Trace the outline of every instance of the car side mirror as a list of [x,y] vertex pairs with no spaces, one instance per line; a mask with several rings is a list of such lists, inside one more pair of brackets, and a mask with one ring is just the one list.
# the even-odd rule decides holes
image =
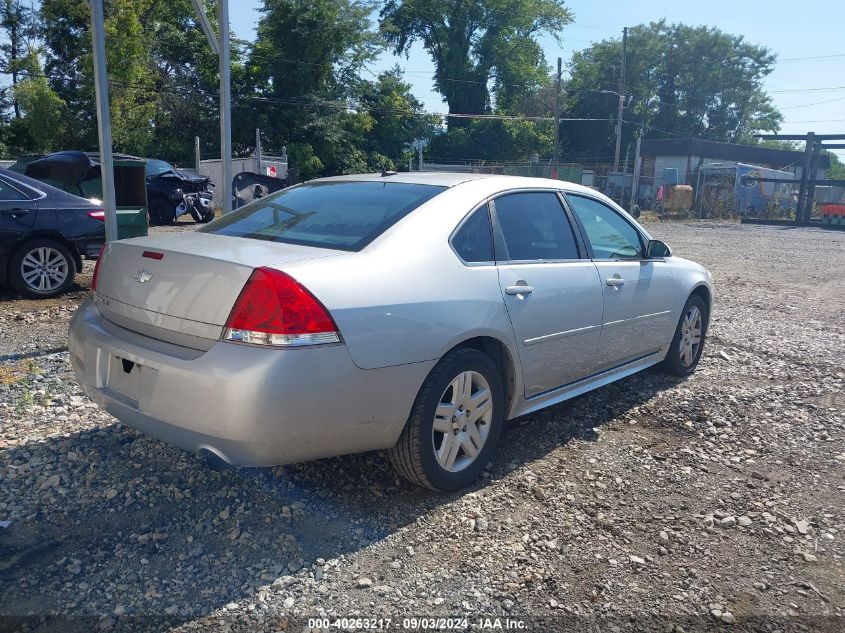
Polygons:
[[668,245],[659,240],[650,240],[647,245],[646,252],[646,259],[657,259],[671,256],[672,252]]

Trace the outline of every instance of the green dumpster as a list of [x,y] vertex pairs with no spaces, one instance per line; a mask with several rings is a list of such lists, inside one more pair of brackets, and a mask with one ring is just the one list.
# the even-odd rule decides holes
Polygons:
[[[9,168],[83,198],[102,200],[102,183],[99,160],[97,154],[75,151],[62,151],[42,157],[26,157]],[[118,153],[114,158],[114,179],[117,213],[118,239],[145,236],[148,232],[148,222],[145,172],[146,160]]]

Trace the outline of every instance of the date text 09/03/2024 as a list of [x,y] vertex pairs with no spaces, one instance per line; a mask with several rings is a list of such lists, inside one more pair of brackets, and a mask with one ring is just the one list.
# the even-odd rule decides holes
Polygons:
[[309,618],[307,626],[311,629],[368,630],[386,630],[390,629],[413,630],[522,630],[527,628],[526,622],[518,619],[493,617],[472,619],[459,617],[455,618],[418,618],[414,617],[394,620],[390,618],[371,618],[353,617],[351,618]]

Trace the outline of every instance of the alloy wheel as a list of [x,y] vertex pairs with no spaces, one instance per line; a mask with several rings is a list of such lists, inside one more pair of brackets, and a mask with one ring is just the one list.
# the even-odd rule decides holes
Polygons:
[[493,415],[493,399],[489,384],[481,373],[474,371],[464,371],[454,378],[443,392],[436,410],[432,431],[432,440],[437,462],[444,469],[451,472],[457,472],[463,470],[472,464],[481,452],[490,432]]
[[691,366],[697,356],[702,340],[702,313],[696,305],[690,307],[685,315],[681,325],[681,337],[679,343],[679,352],[681,363],[686,367]]
[[58,288],[67,280],[70,270],[70,263],[60,251],[50,246],[39,246],[26,254],[21,261],[20,268],[21,276],[25,284],[31,289],[41,293],[54,291]]

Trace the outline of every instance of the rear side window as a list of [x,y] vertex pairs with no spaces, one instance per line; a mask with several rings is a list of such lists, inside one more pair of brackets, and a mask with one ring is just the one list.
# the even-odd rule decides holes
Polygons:
[[281,191],[247,205],[201,228],[201,232],[351,251],[359,251],[410,212],[443,191],[446,187],[404,183],[347,181],[307,183]]
[[552,192],[526,192],[505,195],[495,199],[495,212],[507,248],[509,259],[514,261],[579,259],[579,255],[573,232],[564,211],[556,194]]
[[492,229],[487,204],[473,213],[460,227],[451,240],[455,250],[464,262],[470,263],[487,262],[494,262]]
[[22,193],[4,181],[0,179],[0,201],[19,200],[27,200],[28,198]]

